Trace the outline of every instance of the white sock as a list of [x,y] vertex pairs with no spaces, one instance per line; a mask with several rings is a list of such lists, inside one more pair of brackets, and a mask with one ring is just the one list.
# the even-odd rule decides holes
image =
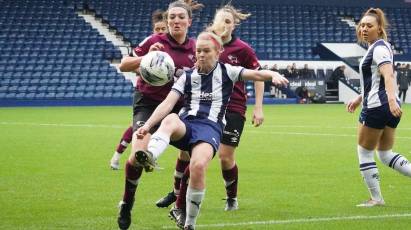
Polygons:
[[411,177],[411,166],[408,160],[403,156],[398,153],[395,153],[391,151],[393,150],[388,150],[384,151],[378,150],[378,156],[381,161],[381,162],[397,171],[406,176],[407,176]]
[[155,132],[151,137],[150,141],[149,141],[147,150],[152,153],[154,158],[156,159],[165,151],[168,146],[170,141],[170,137],[166,134],[159,132]]
[[200,209],[201,203],[204,198],[205,193],[205,189],[201,190],[193,189],[195,188],[188,187],[186,197],[186,219],[185,226],[186,226],[190,225],[195,226],[197,217],[199,213]]
[[116,161],[119,161],[121,157],[122,154],[121,154],[116,151],[113,156],[112,159]]
[[378,201],[383,200],[381,193],[379,181],[380,180],[377,166],[374,159],[374,150],[367,150],[359,145],[358,144],[357,149],[359,160],[359,164],[361,174],[369,190],[371,197],[371,199],[376,200]]
[[130,144],[129,143],[123,140],[122,140],[120,144],[125,147],[126,147]]
[[[183,178],[184,173],[180,172],[176,170],[174,172],[174,177],[176,182],[177,180],[181,182],[182,176]],[[173,190],[175,195],[179,195],[180,191],[180,189],[176,189],[175,186]]]

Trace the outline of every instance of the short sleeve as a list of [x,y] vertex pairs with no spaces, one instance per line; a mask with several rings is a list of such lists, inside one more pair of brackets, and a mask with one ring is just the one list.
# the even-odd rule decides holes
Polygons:
[[177,92],[182,95],[184,95],[184,91],[186,79],[186,74],[184,73],[185,74],[181,75],[173,85],[172,88],[172,90]]
[[251,47],[247,47],[247,49],[244,49],[245,55],[245,62],[242,66],[246,67],[244,68],[255,70],[260,68],[261,67],[255,52]]
[[229,64],[225,64],[226,69],[229,77],[233,82],[242,81],[241,74],[244,69],[244,67],[240,66],[233,66]]
[[151,37],[152,39],[152,36],[148,36],[150,37],[146,37],[142,42],[140,42],[138,46],[133,49],[132,55],[135,56],[143,56],[148,53],[150,48],[153,43]]
[[384,45],[379,45],[374,48],[373,56],[373,60],[377,65],[378,67],[386,63],[393,63],[391,51]]

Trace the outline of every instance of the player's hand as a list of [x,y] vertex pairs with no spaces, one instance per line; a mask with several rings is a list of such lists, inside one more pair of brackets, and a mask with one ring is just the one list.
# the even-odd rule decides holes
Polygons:
[[252,124],[253,124],[255,128],[256,127],[260,126],[263,122],[264,120],[264,116],[263,111],[261,106],[255,106],[254,109],[253,113]]
[[273,75],[272,73],[272,83],[277,86],[287,86],[289,82],[285,77],[277,72],[272,71]]
[[143,139],[145,135],[149,132],[150,128],[148,126],[144,125],[143,126],[137,129],[136,134],[138,139]]
[[360,104],[361,103],[361,99],[360,101],[357,97],[356,99],[354,99],[349,102],[348,103],[346,107],[347,111],[351,113],[353,113]]
[[149,51],[149,52],[154,51],[160,51],[164,49],[164,45],[159,42],[158,42],[154,43],[154,44],[150,46]]
[[394,117],[401,117],[402,113],[401,107],[399,105],[395,99],[393,100],[389,100],[389,105],[390,111]]

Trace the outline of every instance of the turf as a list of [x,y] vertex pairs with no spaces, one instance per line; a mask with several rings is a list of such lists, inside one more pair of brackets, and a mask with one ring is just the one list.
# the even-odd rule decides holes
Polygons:
[[[343,105],[280,105],[264,107],[265,121],[262,127],[253,128],[248,120],[236,155],[240,173],[239,196],[240,210],[233,212],[223,212],[225,194],[217,156],[212,162],[207,174],[207,191],[198,222],[198,229],[408,229],[411,223],[411,181],[379,163],[383,195],[387,204],[384,208],[359,209],[354,205],[367,199],[368,195],[359,173],[356,151],[356,130],[358,111],[354,114],[346,113]],[[0,229],[116,229],[117,203],[122,198],[124,170],[110,171],[108,163],[123,132],[130,122],[130,107],[48,107],[44,108],[0,108]],[[171,190],[173,173],[177,151],[170,147],[158,163],[165,169],[144,175],[141,180],[132,217],[133,223],[130,229],[176,229],[167,217],[168,209],[157,209],[154,204],[156,200]],[[403,105],[404,115],[398,129],[395,150],[411,159],[411,106]],[[249,107],[247,118],[251,117],[252,107]],[[122,168],[125,159],[123,155]]]

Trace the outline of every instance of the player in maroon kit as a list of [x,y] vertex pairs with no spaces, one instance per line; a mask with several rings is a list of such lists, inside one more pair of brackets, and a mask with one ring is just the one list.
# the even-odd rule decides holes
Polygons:
[[[111,169],[116,170],[120,169],[119,165],[119,161],[121,156],[126,149],[127,147],[130,143],[132,139],[133,129],[132,125],[131,124],[124,132],[115,152],[114,153],[110,161],[110,165]],[[167,23],[164,17],[164,11],[161,10],[157,10],[153,12],[152,17],[152,22],[153,34],[163,33],[167,33]]]
[[[246,102],[246,97],[245,86],[243,82],[235,83],[234,91],[231,97],[227,110],[226,117],[227,123],[223,132],[219,151],[222,173],[226,186],[227,195],[225,211],[235,210],[238,208],[237,197],[238,171],[234,156],[234,152],[239,143],[245,120]],[[251,69],[259,69],[260,67],[258,60],[253,50],[248,44],[236,37],[233,33],[234,28],[243,20],[250,16],[250,14],[245,14],[240,12],[231,5],[227,5],[217,10],[213,23],[209,29],[223,38],[224,46],[224,50],[220,56],[220,61],[237,66],[241,66]],[[181,182],[180,193],[175,207],[170,212],[170,216],[175,219],[180,227],[184,225],[185,191],[186,193],[188,170],[186,170],[186,174]],[[264,88],[264,82],[255,83],[256,97],[256,104],[254,110],[252,122],[255,126],[261,125],[263,121],[262,101]],[[171,193],[157,202],[157,206],[169,206],[173,201]],[[182,213],[183,218],[179,218]]]
[[[190,4],[180,1],[176,1],[169,4],[167,12],[167,21],[169,33],[163,34],[154,34],[147,38],[134,49],[136,56],[123,58],[120,65],[120,70],[125,72],[136,71],[140,64],[142,57],[150,51],[159,50],[166,52],[172,57],[176,67],[177,76],[182,69],[194,67],[195,59],[195,40],[187,38],[188,29],[191,25],[192,19],[192,9],[203,6],[200,4]],[[137,164],[134,152],[140,150],[146,150],[148,141],[152,135],[148,134],[142,139],[138,139],[134,134],[132,138],[132,152],[125,166],[125,188],[123,198],[120,202],[119,206],[120,210],[117,221],[120,229],[128,229],[131,223],[131,211],[133,206],[136,189],[144,167]],[[143,126],[154,110],[165,98],[171,89],[173,82],[160,87],[156,87],[149,85],[139,78],[134,96],[133,109],[133,131],[135,132],[139,127]],[[182,104],[174,107],[174,111],[178,111]],[[153,127],[149,133],[153,133],[157,127]]]

